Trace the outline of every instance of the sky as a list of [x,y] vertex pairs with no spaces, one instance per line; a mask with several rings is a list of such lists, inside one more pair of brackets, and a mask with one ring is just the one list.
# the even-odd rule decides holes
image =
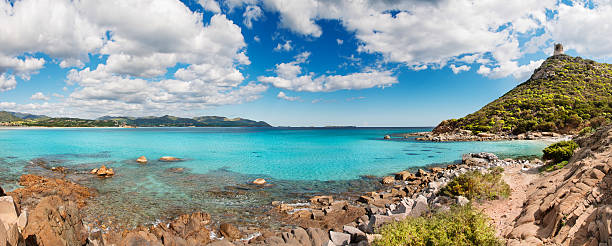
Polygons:
[[530,0],[402,0],[138,0],[0,0],[0,110],[59,116],[79,117],[172,115],[186,117],[214,115],[262,120],[276,126],[319,126],[342,125],[369,126],[434,126],[442,120],[461,117],[480,108],[529,78],[532,72],[551,54],[555,43],[563,43],[567,54],[605,62],[612,57],[612,0],[576,1]]

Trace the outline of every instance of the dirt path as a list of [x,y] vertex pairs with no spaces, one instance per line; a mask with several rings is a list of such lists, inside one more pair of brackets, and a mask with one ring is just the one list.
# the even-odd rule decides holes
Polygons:
[[505,169],[503,178],[505,182],[509,184],[511,188],[511,196],[507,199],[491,201],[487,201],[475,206],[481,210],[491,218],[493,224],[497,230],[497,236],[503,238],[512,230],[514,224],[514,220],[520,215],[523,204],[527,197],[530,186],[533,186],[534,181],[540,177],[537,169],[523,170],[521,165],[510,167],[506,167]]

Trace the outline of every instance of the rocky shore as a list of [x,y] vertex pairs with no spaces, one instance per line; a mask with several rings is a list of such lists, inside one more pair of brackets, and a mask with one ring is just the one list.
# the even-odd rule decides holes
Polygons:
[[[529,167],[538,165],[526,161],[500,160],[494,155],[489,153],[464,154],[462,163],[445,167],[433,167],[426,171],[421,169],[414,173],[403,171],[391,176],[383,177],[381,181],[387,188],[364,194],[355,200],[336,200],[331,196],[315,196],[305,203],[289,204],[279,201],[272,204],[275,208],[272,213],[289,226],[271,232],[268,228],[238,228],[230,224],[211,221],[210,215],[203,212],[183,215],[173,220],[129,230],[116,231],[111,228],[95,228],[90,224],[84,224],[79,209],[87,205],[88,198],[95,196],[95,191],[63,179],[50,178],[33,175],[23,175],[19,182],[22,187],[1,198],[8,201],[1,205],[1,216],[7,235],[6,239],[2,238],[3,233],[0,228],[0,241],[5,240],[13,245],[70,245],[271,245],[368,245],[381,235],[376,234],[376,229],[386,223],[403,219],[409,216],[416,217],[424,214],[447,209],[454,204],[464,205],[470,201],[462,197],[454,199],[437,195],[438,190],[454,177],[471,170],[480,170],[484,172],[490,167],[520,165]],[[11,214],[7,219],[3,218],[7,213]]]
[[11,245],[369,245],[380,236],[377,229],[387,223],[446,210],[455,205],[462,206],[470,202],[467,198],[459,196],[451,198],[440,194],[440,190],[455,177],[470,171],[489,172],[490,168],[501,167],[512,171],[503,177],[512,185],[515,194],[508,199],[482,203],[476,206],[493,218],[492,222],[509,245],[609,245],[612,241],[612,203],[608,192],[612,183],[608,175],[612,169],[612,126],[605,127],[588,137],[582,137],[575,140],[582,146],[574,155],[565,168],[549,173],[539,173],[538,169],[543,163],[536,159],[531,161],[506,159],[502,160],[490,153],[472,153],[464,155],[460,164],[420,169],[416,172],[404,171],[380,179],[385,188],[363,194],[358,199],[338,200],[323,194],[302,202],[290,204],[282,201],[273,202],[274,209],[270,212],[288,225],[277,230],[267,228],[239,227],[220,221],[212,221],[210,215],[203,212],[182,215],[175,219],[133,229],[120,231],[109,228],[94,228],[83,223],[80,207],[86,206],[90,197],[95,196],[95,191],[66,180],[27,175],[21,176],[20,183],[23,187],[7,193],[0,197],[0,243],[7,242]]
[[493,141],[516,140],[543,140],[558,141],[570,139],[574,136],[573,135],[569,135],[550,132],[529,132],[516,135],[510,134],[500,134],[484,132],[478,133],[474,133],[469,130],[462,130],[460,129],[447,132],[422,132],[403,134],[393,135],[396,137],[408,138],[409,137],[416,137],[417,142],[418,141],[447,142],[470,141]]

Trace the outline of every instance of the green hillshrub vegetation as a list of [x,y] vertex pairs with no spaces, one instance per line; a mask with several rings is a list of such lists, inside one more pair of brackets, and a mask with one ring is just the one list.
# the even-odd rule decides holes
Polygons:
[[388,224],[382,227],[379,232],[382,236],[382,238],[373,242],[373,245],[378,246],[415,245],[421,246],[430,245],[503,245],[502,241],[495,236],[495,229],[489,225],[489,218],[482,213],[474,209],[469,205],[462,207],[453,207],[450,211],[436,213],[427,217],[409,218],[405,220]]
[[574,133],[586,126],[596,127],[612,120],[612,65],[565,55],[559,55],[548,58],[534,74],[531,78],[481,109],[462,118],[443,121],[434,131],[442,132],[454,129],[464,129],[476,132],[487,132],[521,134],[530,131],[548,131],[564,133]]
[[491,200],[509,197],[511,191],[509,185],[503,181],[502,176],[504,169],[500,167],[489,169],[489,172],[483,174],[479,171],[471,171],[456,177],[440,190],[443,195],[450,196],[464,196],[471,200],[473,199],[482,200]]
[[569,140],[570,141],[562,141],[551,145],[547,147],[543,150],[543,160],[551,160],[551,163],[545,166],[543,166],[541,170],[547,171],[551,171],[556,170],[562,168],[566,165],[576,149],[579,148],[579,145],[573,141]]

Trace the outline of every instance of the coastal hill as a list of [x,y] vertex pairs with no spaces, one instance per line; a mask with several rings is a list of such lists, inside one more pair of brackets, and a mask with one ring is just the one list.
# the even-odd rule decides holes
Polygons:
[[475,133],[484,132],[502,134],[519,134],[532,131],[539,132],[575,133],[586,127],[597,127],[612,119],[612,65],[563,54],[558,54],[548,58],[534,73],[528,80],[477,111],[462,118],[443,121],[432,131],[437,134],[446,133],[462,130],[470,130]]
[[183,118],[167,115],[160,117],[148,116],[150,117],[120,117],[104,116],[94,120],[90,119],[68,118],[63,117],[55,118],[39,115],[35,115],[23,113],[0,111],[0,125],[17,126],[31,126],[54,127],[120,127],[124,126],[147,127],[268,127],[272,126],[263,121],[256,121],[240,118],[229,118],[217,116],[203,116],[191,118]]

